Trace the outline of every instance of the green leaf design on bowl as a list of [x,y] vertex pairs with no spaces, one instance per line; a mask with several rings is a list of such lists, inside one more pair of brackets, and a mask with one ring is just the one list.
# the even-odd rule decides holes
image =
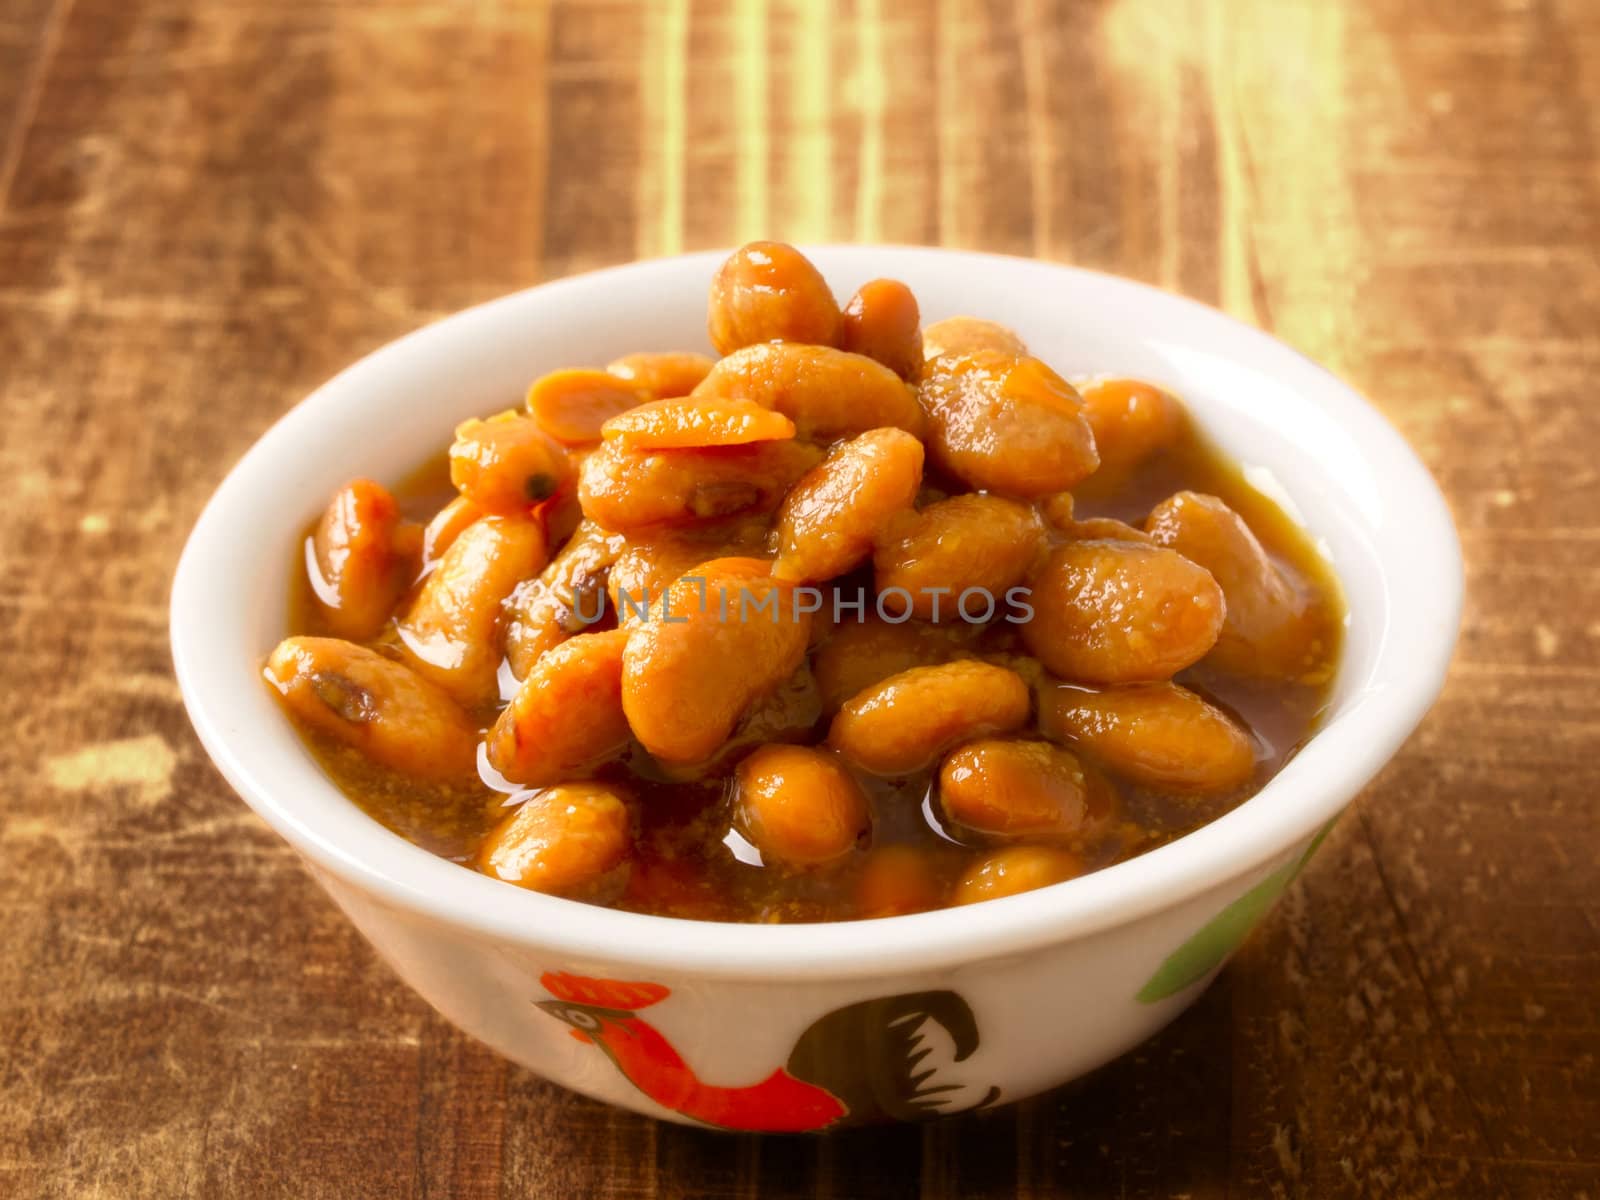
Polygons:
[[1256,924],[1305,866],[1335,824],[1336,818],[1322,827],[1300,856],[1279,868],[1226,907],[1167,958],[1137,994],[1138,1001],[1149,1004],[1171,997],[1203,979],[1224,962],[1238,947]]

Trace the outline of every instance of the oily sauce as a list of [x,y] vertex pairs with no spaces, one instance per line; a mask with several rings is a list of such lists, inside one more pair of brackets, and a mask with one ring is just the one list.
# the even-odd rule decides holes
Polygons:
[[[945,904],[958,876],[995,841],[947,822],[935,797],[935,769],[889,778],[860,774],[871,810],[871,833],[856,850],[823,870],[770,865],[730,819],[730,778],[739,758],[764,741],[816,743],[829,724],[815,678],[804,668],[746,718],[711,765],[688,772],[661,766],[636,745],[592,773],[592,779],[621,781],[639,798],[633,860],[620,894],[606,897],[615,908],[677,917],[742,922],[812,922],[882,914],[862,902],[864,872],[888,847],[914,848],[931,891],[920,908]],[[1344,613],[1337,582],[1305,532],[1190,427],[1172,443],[1125,471],[1094,476],[1075,492],[1075,519],[1115,518],[1137,526],[1154,504],[1184,489],[1218,497],[1243,517],[1280,571],[1312,600],[1318,615],[1307,656],[1313,667],[1292,680],[1246,678],[1215,669],[1204,659],[1174,679],[1245,723],[1256,741],[1256,772],[1246,785],[1218,795],[1176,794],[1133,784],[1104,771],[1096,777],[1119,801],[1118,818],[1106,834],[1074,848],[1088,871],[1136,856],[1211,822],[1260,789],[1316,730],[1326,708],[1339,652]],[[375,764],[351,747],[304,729],[308,747],[337,786],[377,822],[430,852],[469,865],[488,834],[535,791],[507,783],[490,768],[479,746],[479,779],[458,783],[420,781]],[[443,456],[420,469],[394,492],[405,517],[424,522],[455,496]],[[997,619],[972,635],[968,653],[1012,662],[1025,656],[1016,626]],[[289,625],[295,633],[326,633],[304,571],[295,571]],[[871,570],[848,575],[834,585],[847,590],[860,583],[871,597]],[[498,705],[471,714],[485,730],[493,723]],[[502,668],[502,690],[509,696],[517,682]],[[931,471],[923,487],[937,495],[940,477]],[[393,623],[376,642],[394,646]],[[596,628],[614,626],[614,612]]]

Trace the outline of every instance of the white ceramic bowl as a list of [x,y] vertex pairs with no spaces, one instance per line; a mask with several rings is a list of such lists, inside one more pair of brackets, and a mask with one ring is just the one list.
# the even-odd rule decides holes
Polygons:
[[[1323,545],[1346,589],[1350,615],[1342,668],[1327,724],[1259,795],[1202,830],[1137,859],[1058,886],[980,905],[884,920],[780,927],[700,923],[622,913],[522,891],[442,860],[388,832],[344,798],[315,765],[260,683],[260,661],[285,631],[287,581],[300,533],[338,486],[357,474],[393,482],[446,442],[459,419],[518,404],[530,379],[556,366],[601,364],[627,351],[703,347],[706,290],[720,253],[641,263],[551,283],[457,314],[378,351],[323,386],[268,432],[223,482],[193,531],[174,581],[171,630],[178,677],[194,726],[218,767],[244,799],[303,855],[314,875],[405,981],[459,1027],[534,1071],[583,1093],[660,1117],[747,1129],[809,1129],[877,1118],[927,1115],[1022,1098],[1079,1076],[1148,1037],[1192,1001],[1305,860],[1317,837],[1400,746],[1438,694],[1456,635],[1463,583],[1459,547],[1446,506],[1426,471],[1392,428],[1350,388],[1282,344],[1196,303],[1117,278],[1014,258],[903,247],[831,247],[810,252],[840,296],[877,275],[905,279],[920,298],[925,320],[975,313],[1016,327],[1036,353],[1065,374],[1111,372],[1147,378],[1180,394],[1212,438],[1283,498]],[[919,1060],[948,1091],[912,1096],[910,1061]]]

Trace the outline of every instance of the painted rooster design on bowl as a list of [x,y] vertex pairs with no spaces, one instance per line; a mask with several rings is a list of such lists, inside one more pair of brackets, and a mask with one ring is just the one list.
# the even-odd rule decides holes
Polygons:
[[826,1013],[801,1034],[785,1063],[751,1085],[727,1086],[703,1080],[661,1032],[638,1014],[670,997],[670,989],[657,983],[597,979],[562,973],[546,973],[540,981],[552,998],[535,1002],[540,1009],[569,1025],[573,1036],[600,1049],[636,1088],[663,1106],[704,1124],[735,1131],[805,1132],[885,1120],[921,1120],[984,1107],[998,1099],[999,1090],[962,1077],[961,1067],[979,1047],[979,1032],[969,1004],[955,992],[941,989],[865,1000]]

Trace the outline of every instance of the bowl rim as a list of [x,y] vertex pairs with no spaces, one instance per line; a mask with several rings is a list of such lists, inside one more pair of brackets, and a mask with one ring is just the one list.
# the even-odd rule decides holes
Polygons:
[[590,289],[703,267],[707,279],[726,249],[626,263],[543,283],[460,311],[390,342],[339,373],[287,412],[254,443],[218,486],[187,539],[173,582],[169,631],[177,678],[189,716],[209,756],[239,795],[312,863],[388,905],[455,926],[470,935],[571,959],[603,961],[630,969],[737,979],[850,978],[947,967],[1030,951],[1123,925],[1274,865],[1340,813],[1410,735],[1441,690],[1462,614],[1463,570],[1459,543],[1444,496],[1415,453],[1375,408],[1327,370],[1278,340],[1198,301],[1123,277],[1024,257],[917,246],[834,244],[802,247],[808,255],[836,261],[931,257],[971,269],[1061,273],[1112,298],[1190,323],[1211,348],[1253,363],[1304,402],[1328,410],[1352,436],[1371,468],[1385,512],[1405,513],[1403,529],[1392,529],[1379,583],[1386,605],[1381,644],[1356,699],[1256,795],[1198,830],[1138,857],[1062,884],[977,905],[888,918],[775,926],[706,922],[623,912],[508,887],[419,848],[364,814],[324,777],[324,797],[298,797],[272,782],[282,765],[267,758],[229,713],[232,685],[219,660],[237,654],[244,616],[217,605],[230,559],[237,562],[253,511],[251,503],[348,392],[415,357],[446,353],[478,323],[541,298],[551,302]]

